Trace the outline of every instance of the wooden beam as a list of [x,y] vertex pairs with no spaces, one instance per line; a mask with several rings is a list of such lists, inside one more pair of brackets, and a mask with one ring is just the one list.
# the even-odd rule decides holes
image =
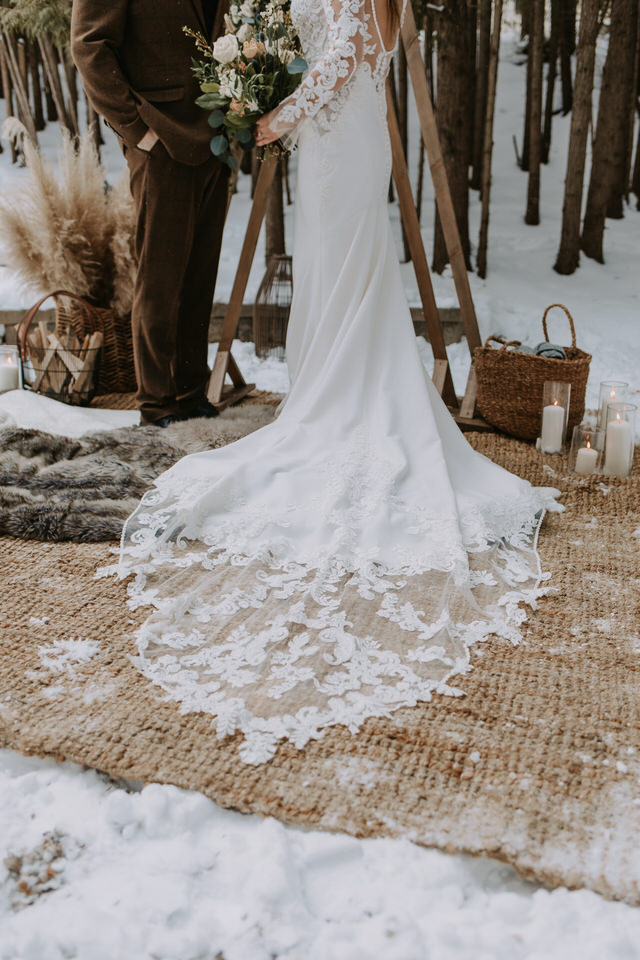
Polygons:
[[228,395],[224,391],[225,378],[228,372],[237,391],[237,400],[246,394],[246,384],[231,354],[231,349],[237,328],[247,285],[266,209],[268,194],[275,173],[277,158],[268,155],[262,163],[255,189],[251,210],[234,282],[222,330],[221,337],[209,385],[208,398],[213,405],[220,405],[223,401],[223,395],[228,399]]
[[392,153],[393,173],[406,238],[409,248],[422,303],[425,322],[436,362],[434,372],[434,382],[446,403],[456,405],[456,395],[449,365],[442,327],[431,281],[430,273],[403,148],[399,125],[390,86],[387,82],[387,116]]
[[467,339],[472,355],[475,348],[482,345],[456,218],[440,144],[439,136],[425,72],[414,15],[411,4],[407,4],[402,29],[402,38],[419,118],[422,137],[429,162],[440,219],[459,301]]

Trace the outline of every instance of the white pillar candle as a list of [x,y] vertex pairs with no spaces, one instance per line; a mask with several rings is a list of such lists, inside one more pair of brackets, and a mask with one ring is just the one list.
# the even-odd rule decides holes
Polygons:
[[543,413],[541,439],[541,448],[543,453],[557,453],[561,452],[563,446],[565,427],[565,408],[556,402],[543,408]]
[[596,469],[598,457],[598,452],[587,442],[587,446],[580,448],[577,453],[575,467],[575,473],[585,475],[594,473]]
[[609,395],[604,398],[602,404],[599,423],[601,427],[606,427],[608,407],[610,403],[615,403],[619,401],[617,394],[617,390],[616,386],[612,386]]
[[0,356],[0,393],[18,389],[19,383],[18,370],[18,366],[14,359],[11,355]]
[[624,477],[629,474],[633,445],[632,428],[630,423],[620,418],[618,413],[617,419],[611,419],[607,425],[605,455],[605,465],[604,470],[605,474]]

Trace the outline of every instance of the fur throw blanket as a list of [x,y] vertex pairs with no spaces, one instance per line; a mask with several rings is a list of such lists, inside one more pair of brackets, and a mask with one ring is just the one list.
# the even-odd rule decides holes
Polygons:
[[0,535],[30,540],[88,542],[119,540],[123,524],[156,477],[185,455],[223,446],[248,434],[271,421],[275,412],[272,406],[253,405],[225,410],[219,418],[193,420],[174,424],[167,428],[133,427],[87,435],[79,439],[69,439],[37,431],[11,427],[0,429]]

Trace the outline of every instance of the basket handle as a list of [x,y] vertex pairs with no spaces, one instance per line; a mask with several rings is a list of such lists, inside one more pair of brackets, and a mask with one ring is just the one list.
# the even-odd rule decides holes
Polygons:
[[547,324],[547,317],[550,311],[555,308],[559,308],[563,310],[569,322],[572,338],[572,348],[576,349],[576,337],[574,321],[572,316],[567,307],[560,303],[556,303],[547,307],[544,313],[542,323],[545,340],[546,342],[550,342]]
[[96,327],[99,319],[98,315],[94,307],[86,300],[80,296],[72,293],[66,290],[57,290],[42,297],[24,316],[18,327],[17,336],[20,357],[22,362],[26,362],[27,338],[30,327],[35,317],[43,305],[48,299],[63,296],[76,301],[86,310],[89,317],[93,322],[94,327]]
[[514,340],[510,341],[506,341],[503,337],[497,336],[490,336],[485,343],[485,347],[489,346],[491,342],[499,343],[504,351],[510,346],[514,346],[518,347],[521,346],[521,341]]

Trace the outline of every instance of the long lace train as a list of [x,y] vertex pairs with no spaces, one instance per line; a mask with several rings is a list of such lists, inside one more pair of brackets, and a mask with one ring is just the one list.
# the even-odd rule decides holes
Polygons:
[[248,763],[264,763],[285,739],[300,748],[336,723],[355,731],[367,720],[431,698],[434,693],[460,694],[449,682],[469,668],[471,646],[494,635],[516,643],[526,610],[545,589],[537,552],[537,536],[545,509],[557,509],[554,490],[533,488],[476,453],[462,436],[421,365],[386,209],[391,162],[385,122],[384,81],[391,56],[382,43],[372,0],[293,0],[292,10],[311,68],[309,77],[279,115],[284,131],[298,135],[294,262],[295,291],[286,346],[292,389],[275,422],[228,447],[186,457],[160,478],[129,521],[124,532],[119,573],[130,577],[130,603],[154,608],[138,634],[138,667],[182,710],[209,713],[221,737],[241,732],[240,756]]

